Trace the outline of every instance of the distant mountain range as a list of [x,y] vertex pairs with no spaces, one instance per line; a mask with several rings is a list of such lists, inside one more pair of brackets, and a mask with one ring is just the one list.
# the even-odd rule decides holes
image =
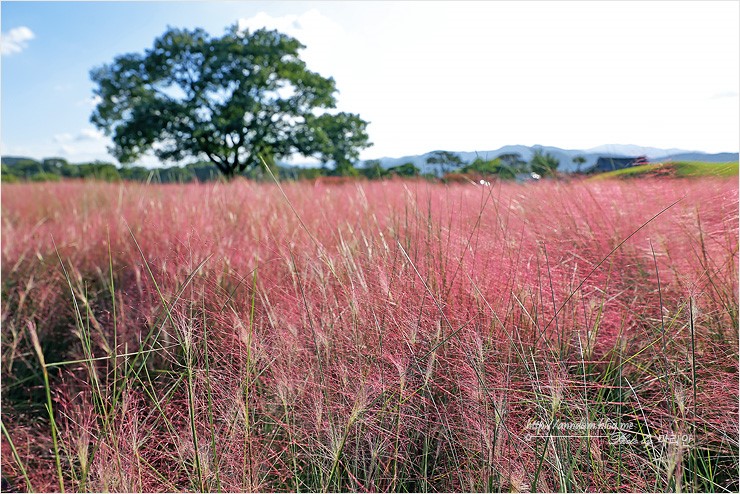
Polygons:
[[[718,153],[714,154],[678,149],[664,149],[631,145],[609,144],[583,150],[562,149],[556,147],[536,145],[532,146],[516,145],[505,146],[495,150],[472,152],[453,152],[467,163],[473,161],[477,156],[486,159],[493,159],[503,154],[516,153],[520,154],[522,160],[529,161],[537,150],[553,155],[560,163],[559,171],[572,172],[577,170],[577,165],[572,161],[575,156],[582,156],[585,160],[580,169],[587,169],[595,164],[599,157],[633,157],[644,156],[651,162],[680,161],[727,162],[738,162],[739,153]],[[436,151],[432,151],[421,155],[410,155],[397,158],[385,157],[380,159],[381,164],[384,168],[388,168],[411,162],[424,173],[437,173],[439,166],[426,163],[427,158]]]

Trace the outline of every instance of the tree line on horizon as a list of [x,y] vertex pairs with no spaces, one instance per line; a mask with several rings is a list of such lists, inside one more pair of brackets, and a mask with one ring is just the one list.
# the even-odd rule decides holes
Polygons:
[[[457,154],[446,151],[435,151],[425,160],[434,173],[424,173],[411,162],[385,168],[379,160],[367,160],[361,166],[351,163],[342,167],[331,166],[326,164],[315,167],[285,166],[278,164],[271,166],[272,175],[281,180],[295,180],[316,179],[322,177],[351,177],[371,179],[385,179],[395,177],[418,177],[448,181],[461,180],[493,179],[512,180],[524,174],[535,174],[540,177],[556,176],[560,162],[550,154],[536,151],[531,160],[525,162],[518,153],[503,154],[493,159],[477,158],[471,162],[465,162]],[[63,158],[56,157],[39,160],[21,157],[2,157],[2,181],[8,183],[23,181],[57,181],[65,179],[90,179],[104,181],[133,181],[163,183],[209,182],[226,179],[223,174],[210,161],[199,161],[179,166],[149,168],[138,165],[128,166],[97,160],[92,162],[72,163]],[[263,168],[251,168],[232,175],[254,180],[272,180],[270,174]]]

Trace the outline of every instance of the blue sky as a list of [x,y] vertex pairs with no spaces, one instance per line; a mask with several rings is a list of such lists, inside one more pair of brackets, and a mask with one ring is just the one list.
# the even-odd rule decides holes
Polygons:
[[[246,28],[269,27],[284,30],[307,45],[303,55],[310,68],[337,80],[339,110],[356,112],[370,122],[369,133],[374,146],[361,153],[363,159],[421,153],[437,149],[460,151],[491,150],[507,144],[539,144],[579,149],[614,143],[720,152],[739,150],[740,14],[737,2],[180,2],[3,2],[0,8],[2,29],[1,146],[3,155],[62,156],[74,162],[96,159],[115,161],[106,151],[109,141],[88,122],[93,104],[89,71],[123,53],[144,51],[168,27],[202,27],[216,35],[235,22]],[[142,163],[155,164],[154,158],[142,158]]]

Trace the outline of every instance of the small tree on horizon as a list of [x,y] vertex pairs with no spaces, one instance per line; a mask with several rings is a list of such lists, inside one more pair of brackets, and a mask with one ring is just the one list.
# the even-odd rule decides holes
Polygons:
[[419,175],[420,171],[412,162],[407,162],[400,165],[392,167],[387,170],[387,175],[393,175],[403,177],[411,177]]
[[113,139],[111,153],[122,163],[130,163],[150,150],[162,161],[178,161],[184,158],[208,159],[227,177],[260,168],[261,159],[273,163],[296,154],[332,162],[341,171],[348,170],[361,149],[370,145],[366,131],[367,123],[356,114],[330,112],[336,105],[334,80],[308,70],[298,53],[305,46],[293,38],[274,30],[240,31],[232,25],[222,37],[211,37],[203,30],[169,29],[143,54],[131,53],[118,56],[111,63],[91,70],[91,79],[97,85],[93,93],[101,99],[91,117],[91,122]]
[[361,174],[368,178],[374,179],[378,179],[388,175],[388,173],[382,165],[380,160],[375,159],[365,161],[364,166],[359,170]]
[[584,163],[586,163],[586,158],[580,155],[573,157],[572,160],[577,166],[577,173],[581,173],[581,168]]
[[450,171],[450,169],[458,168],[464,165],[463,161],[457,154],[446,151],[434,151],[427,157],[426,162],[428,164],[435,164],[439,165],[440,176],[445,172]]
[[554,176],[560,164],[559,160],[549,153],[545,153],[541,150],[537,149],[529,163],[530,170],[533,172],[538,174],[543,177],[548,176]]
[[497,158],[504,166],[509,167],[512,171],[517,172],[525,170],[527,162],[521,158],[521,153],[505,153],[498,156]]

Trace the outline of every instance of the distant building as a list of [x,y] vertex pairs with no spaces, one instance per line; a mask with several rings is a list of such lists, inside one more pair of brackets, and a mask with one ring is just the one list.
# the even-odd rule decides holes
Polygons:
[[592,173],[612,171],[647,164],[648,162],[646,156],[640,156],[638,157],[599,157],[594,166],[588,171]]

